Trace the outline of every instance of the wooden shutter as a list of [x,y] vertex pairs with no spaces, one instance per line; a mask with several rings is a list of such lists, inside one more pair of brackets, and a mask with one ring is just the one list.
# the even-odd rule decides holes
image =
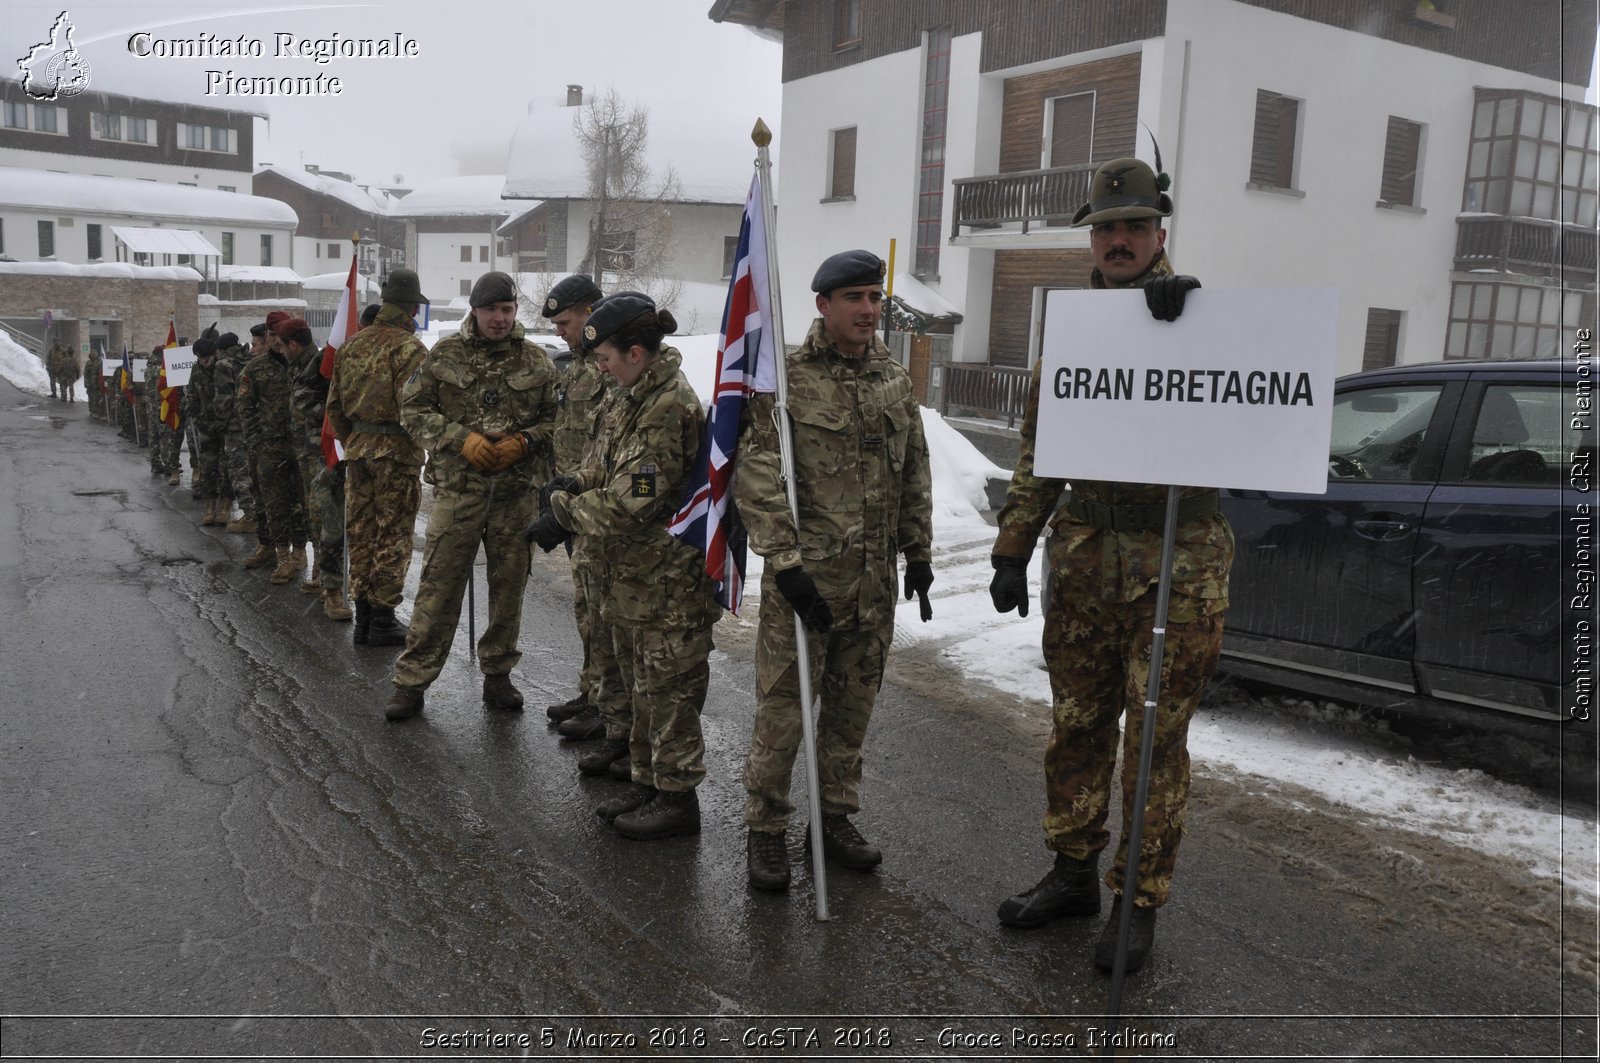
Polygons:
[[830,197],[853,197],[855,193],[854,184],[856,157],[856,126],[845,129],[835,130],[833,134],[833,161],[830,191]]

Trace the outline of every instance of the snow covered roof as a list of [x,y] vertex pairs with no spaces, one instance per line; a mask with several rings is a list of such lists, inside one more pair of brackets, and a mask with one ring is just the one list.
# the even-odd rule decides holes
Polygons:
[[62,173],[0,165],[0,205],[62,212],[144,216],[202,221],[222,221],[291,229],[298,225],[298,217],[288,205],[277,200],[245,194],[134,179]]
[[374,194],[348,181],[319,174],[314,174],[299,168],[274,164],[269,164],[258,170],[257,174],[270,172],[309,190],[333,197],[361,211],[381,215],[387,214],[391,200],[387,194],[380,191]]
[[962,317],[961,311],[941,295],[928,287],[910,273],[896,272],[893,281],[893,297],[926,316],[934,319],[949,318],[960,321]]
[[179,254],[209,257],[221,257],[221,253],[196,231],[187,229],[147,228],[128,226],[112,226],[111,231],[130,251],[157,254]]
[[76,264],[61,262],[32,261],[28,262],[0,262],[0,274],[67,276],[98,278],[126,278],[146,280],[175,280],[201,282],[204,278],[195,270],[186,266],[143,266],[127,263]]
[[504,202],[500,193],[506,182],[502,175],[468,175],[441,179],[422,184],[402,199],[395,202],[389,212],[392,217],[427,217],[483,215],[489,214],[505,216],[523,205]]
[[226,282],[246,282],[292,284],[302,284],[302,278],[292,269],[285,267],[238,265],[222,265],[217,267],[218,275],[217,279]]
[[514,213],[509,217],[498,227],[497,232],[507,232],[526,217],[544,205],[544,200],[535,200],[531,201],[517,201],[527,203],[525,208]]
[[[348,269],[303,278],[301,282],[305,291],[322,291],[343,289],[348,279]],[[357,294],[379,287],[368,275],[357,273]]]
[[[674,88],[666,84],[649,96],[649,132],[647,147],[651,168],[658,180],[669,164],[676,172],[681,186],[679,202],[744,203],[755,157],[748,130],[753,124],[747,113],[748,103],[735,91],[713,99],[673,98]],[[508,152],[504,195],[516,199],[586,199],[589,194],[588,174],[572,126],[579,108],[564,105],[564,88],[530,103],[526,117],[513,135]]]

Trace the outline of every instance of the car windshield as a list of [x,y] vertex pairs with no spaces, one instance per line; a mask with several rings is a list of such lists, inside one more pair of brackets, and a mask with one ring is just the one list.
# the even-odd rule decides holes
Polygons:
[[1356,475],[1374,479],[1408,479],[1439,397],[1440,389],[1437,385],[1365,389],[1337,396],[1333,412],[1330,465],[1333,476]]

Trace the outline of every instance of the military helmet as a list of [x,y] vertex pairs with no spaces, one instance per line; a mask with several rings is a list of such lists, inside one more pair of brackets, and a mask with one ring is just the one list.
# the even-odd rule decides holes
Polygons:
[[382,284],[381,297],[384,302],[403,306],[430,302],[420,291],[420,281],[415,271],[403,267],[391,272]]
[[1091,180],[1089,199],[1073,216],[1072,226],[1094,225],[1105,222],[1170,216],[1174,208],[1172,200],[1165,190],[1171,182],[1164,173],[1158,176],[1149,165],[1135,158],[1120,158],[1107,161],[1095,171]]

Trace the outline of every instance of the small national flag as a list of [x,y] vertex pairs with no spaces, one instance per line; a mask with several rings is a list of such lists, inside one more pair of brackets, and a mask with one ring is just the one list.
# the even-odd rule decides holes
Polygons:
[[[180,427],[180,408],[182,387],[168,387],[165,360],[163,356],[155,385],[160,397],[159,417],[161,421],[171,429],[176,430]],[[175,322],[169,322],[169,335],[163,349],[172,349],[178,347],[178,340],[175,329]]]
[[121,358],[122,364],[119,372],[121,376],[120,390],[124,400],[131,404],[136,400],[131,390],[132,376],[132,363],[130,353],[125,342]]
[[[325,344],[319,369],[324,379],[331,379],[338,348],[359,330],[359,314],[356,307],[357,258],[353,255],[345,288],[340,300],[333,323]],[[327,466],[332,467],[344,458],[344,447],[336,437],[325,412],[320,434],[320,446]]]
[[718,601],[737,616],[743,593],[746,540],[731,498],[731,484],[742,416],[750,394],[777,390],[771,294],[768,288],[767,249],[759,174],[753,179],[742,220],[732,277],[719,337],[717,373],[705,435],[683,504],[669,525],[668,531],[706,553],[706,573],[717,586]]

